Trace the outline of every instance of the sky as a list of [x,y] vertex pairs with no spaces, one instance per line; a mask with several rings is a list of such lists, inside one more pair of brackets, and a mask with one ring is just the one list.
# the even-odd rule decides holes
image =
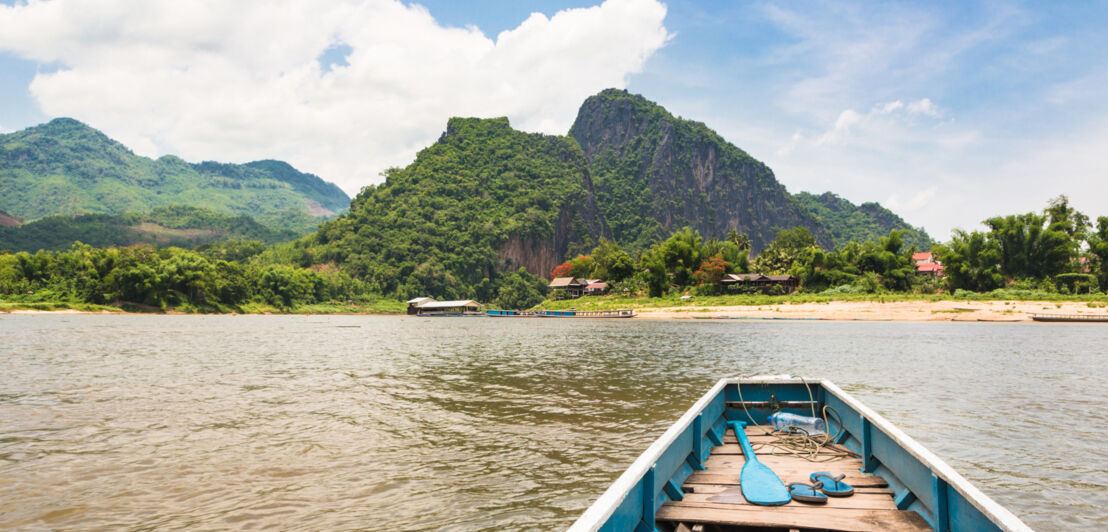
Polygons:
[[662,105],[677,116],[702,122],[770,167],[790,192],[834,192],[855,203],[877,201],[944,242],[955,228],[973,230],[988,217],[1041,210],[1050,199],[1065,193],[1075,207],[1093,217],[1108,215],[1108,2],[841,2],[553,1],[237,0],[62,0],[44,1],[0,0],[0,132],[14,131],[65,115],[83,121],[145,156],[178,155],[189,161],[243,162],[277,158],[340,185],[349,194],[381,181],[385,168],[405,165],[441,135],[450,116],[508,117],[517,130],[565,135],[585,98],[608,87],[625,88]]

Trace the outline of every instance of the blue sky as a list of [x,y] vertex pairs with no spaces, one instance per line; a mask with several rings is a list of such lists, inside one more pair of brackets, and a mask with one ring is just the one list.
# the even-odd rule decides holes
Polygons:
[[1087,215],[1108,216],[1108,52],[1108,3],[984,2],[911,3],[875,2],[708,2],[637,0],[598,2],[497,1],[400,3],[390,0],[347,0],[321,5],[303,0],[238,2],[185,9],[174,3],[131,0],[23,5],[5,1],[0,13],[0,129],[15,130],[58,116],[75,116],[149,157],[172,152],[191,160],[245,161],[263,157],[282,158],[355,192],[389,166],[402,165],[438,136],[450,115],[509,116],[517,129],[564,134],[583,98],[611,85],[640,93],[678,115],[703,122],[772,168],[790,191],[835,192],[856,203],[877,200],[942,241],[957,227],[971,229],[987,216],[1041,210],[1049,198],[1065,193]]

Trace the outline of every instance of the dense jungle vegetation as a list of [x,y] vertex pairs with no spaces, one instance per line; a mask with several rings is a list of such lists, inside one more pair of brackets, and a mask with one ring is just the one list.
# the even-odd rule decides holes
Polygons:
[[906,246],[913,246],[921,250],[931,249],[932,241],[929,235],[921,228],[913,228],[893,212],[876,203],[869,202],[856,205],[830,192],[819,195],[815,195],[807,192],[800,192],[794,196],[800,203],[810,210],[815,217],[831,233],[833,245],[838,248],[853,240],[861,242],[876,241],[889,233],[893,229],[901,230],[901,238]]
[[[749,238],[733,231],[723,240],[702,238],[697,231],[685,227],[633,257],[616,244],[603,238],[591,251],[557,266],[550,275],[606,279],[617,295],[658,298],[687,293],[702,296],[726,295],[718,280],[728,273],[792,274],[800,279],[800,293],[789,297],[802,298],[812,295],[848,297],[888,294],[953,294],[957,296],[983,292],[998,299],[1050,298],[1058,295],[1099,294],[1108,286],[1108,215],[1097,218],[1096,223],[1070,206],[1065,196],[1054,199],[1043,212],[993,217],[985,221],[986,231],[956,231],[952,241],[934,247],[935,256],[946,266],[946,278],[917,275],[911,255],[917,248],[905,245],[898,229],[874,242],[850,242],[835,250],[822,250],[806,227],[782,230],[763,252],[749,260]],[[337,265],[303,268],[287,264],[283,253],[305,253],[289,243],[268,247],[259,241],[232,241],[204,245],[194,250],[139,245],[104,249],[78,243],[65,252],[0,252],[0,300],[23,305],[58,302],[110,305],[136,310],[173,308],[188,311],[302,310],[318,304],[338,305],[340,310],[401,310],[398,299],[412,294],[412,279],[399,279],[390,293],[374,280]],[[521,268],[478,280],[462,292],[445,269],[412,271],[419,278],[421,293],[441,298],[468,297],[503,308],[527,308],[542,302],[548,293],[547,281]]]
[[0,249],[34,252],[38,250],[59,251],[69,249],[74,242],[81,242],[95,247],[128,246],[138,244],[149,244],[165,247],[191,247],[219,241],[236,240],[256,240],[269,244],[296,239],[299,235],[291,230],[274,230],[245,215],[228,215],[208,209],[185,206],[167,206],[156,208],[147,213],[130,213],[121,215],[91,214],[72,216],[50,216],[16,227],[0,227]]
[[[348,214],[322,224],[314,235],[291,244],[276,246],[265,255],[268,260],[296,265],[333,264],[368,283],[376,291],[405,299],[430,294],[441,299],[488,298],[497,292],[501,270],[516,271],[521,264],[502,264],[498,251],[513,236],[524,242],[542,242],[536,251],[556,252],[560,233],[569,252],[587,252],[596,244],[591,235],[603,231],[603,225],[587,211],[595,209],[586,193],[586,172],[580,149],[570,138],[523,133],[510,128],[507,119],[453,119],[449,122],[446,134],[435,144],[421,151],[409,167],[389,170],[384,184],[364,188],[353,200]],[[564,221],[569,228],[557,227]]]
[[810,232],[802,227],[780,231],[770,245],[750,262],[747,258],[748,238],[732,233],[726,240],[705,239],[688,227],[653,245],[635,261],[616,246],[607,241],[590,256],[580,256],[557,267],[551,275],[604,278],[611,281],[615,295],[661,297],[683,293],[712,296],[726,293],[718,281],[726,273],[790,274],[800,279],[800,294],[843,295],[909,293],[917,294],[991,292],[999,299],[1079,294],[1100,294],[1108,285],[1108,217],[1099,217],[1094,227],[1088,216],[1073,209],[1064,195],[1052,200],[1043,212],[993,217],[983,222],[988,231],[955,231],[952,241],[932,247],[936,259],[945,266],[946,276],[942,278],[917,274],[912,254],[920,249],[904,243],[903,232],[896,229],[876,241],[858,242],[853,240],[834,250],[821,249]]

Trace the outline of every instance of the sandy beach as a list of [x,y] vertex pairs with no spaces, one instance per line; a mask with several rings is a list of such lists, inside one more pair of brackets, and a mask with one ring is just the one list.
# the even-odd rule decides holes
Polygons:
[[636,317],[644,319],[760,318],[846,320],[902,321],[942,321],[1031,322],[1032,314],[1067,314],[1100,315],[1108,314],[1108,309],[1098,306],[1094,308],[1085,302],[1005,301],[907,301],[893,302],[861,301],[857,302],[834,301],[826,303],[781,304],[754,306],[728,306],[649,308],[636,310]]

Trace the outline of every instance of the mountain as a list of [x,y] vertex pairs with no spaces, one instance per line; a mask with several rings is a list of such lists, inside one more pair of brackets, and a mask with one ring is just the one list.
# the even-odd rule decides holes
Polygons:
[[915,246],[920,250],[929,250],[932,244],[930,236],[921,228],[914,228],[894,213],[877,203],[869,202],[856,205],[830,192],[826,192],[818,196],[807,192],[801,192],[795,196],[831,234],[834,245],[840,247],[853,239],[860,242],[869,240],[874,241],[883,236],[887,236],[892,229],[905,231],[902,238],[906,246]]
[[320,221],[346,210],[350,199],[338,187],[313,175],[300,172],[283,162],[267,160],[243,164],[225,164],[210,162],[191,164],[173,156],[164,156],[155,160],[137,155],[99,131],[73,119],[60,118],[14,133],[0,135],[0,210],[31,221],[49,216],[61,215],[142,213],[167,205],[188,205],[207,208],[230,215],[248,215],[276,230],[292,230],[299,234],[309,233]]
[[130,213],[121,215],[97,214],[48,216],[20,226],[0,227],[0,250],[34,252],[39,250],[58,251],[69,249],[73,242],[79,241],[96,247],[125,246],[136,244],[149,244],[161,246],[193,247],[209,243],[233,240],[255,240],[270,243],[292,240],[299,235],[290,230],[273,230],[244,215],[233,216],[202,208],[183,206],[166,206],[141,214]]
[[634,254],[665,238],[687,224],[706,238],[724,238],[732,228],[749,236],[755,252],[769,244],[779,230],[802,226],[808,228],[821,246],[831,249],[836,238],[876,239],[904,222],[877,205],[856,207],[847,202],[834,208],[857,210],[865,223],[843,224],[822,210],[806,207],[777,181],[769,168],[700,123],[677,118],[658,105],[625,91],[607,90],[585,101],[567,137],[533,134],[512,129],[507,119],[451,118],[438,141],[421,151],[409,166],[387,170],[385,183],[364,188],[352,201],[349,212],[320,226],[315,234],[268,251],[266,260],[309,266],[331,264],[369,282],[380,292],[406,297],[432,294],[440,298],[487,297],[503,272],[523,267],[533,274],[545,276],[568,257],[589,253],[602,237],[611,239]]
[[377,285],[382,292],[411,296],[433,293],[438,297],[471,297],[473,287],[503,271],[524,267],[533,273],[545,276],[567,256],[591,251],[601,237],[611,236],[594,198],[584,154],[573,138],[525,133],[512,129],[507,119],[452,118],[438,141],[420,152],[408,167],[390,169],[383,184],[367,187],[352,201],[349,213],[321,225],[317,233],[292,248],[303,253],[298,259],[302,264],[338,263],[352,273]]
[[723,238],[731,228],[748,235],[755,253],[773,240],[778,230],[801,226],[808,228],[823,247],[831,247],[831,235],[809,211],[797,202],[775,178],[772,170],[701,123],[677,118],[657,104],[623,90],[609,89],[585,100],[569,133],[580,145],[588,162],[599,205],[617,242],[632,251],[641,250],[684,226],[695,228],[706,238]]

